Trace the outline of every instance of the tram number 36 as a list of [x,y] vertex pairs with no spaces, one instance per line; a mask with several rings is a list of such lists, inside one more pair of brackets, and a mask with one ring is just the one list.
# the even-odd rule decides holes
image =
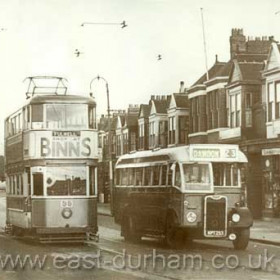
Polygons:
[[60,202],[60,206],[63,208],[72,208],[73,206],[73,201],[71,200],[61,200]]

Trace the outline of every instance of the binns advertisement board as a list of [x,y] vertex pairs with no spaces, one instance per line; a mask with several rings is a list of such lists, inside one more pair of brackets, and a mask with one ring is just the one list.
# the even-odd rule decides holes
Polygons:
[[98,139],[96,131],[33,131],[27,132],[24,136],[24,159],[44,158],[49,159],[56,158],[54,159],[73,158],[88,158],[92,159],[94,158],[98,158]]

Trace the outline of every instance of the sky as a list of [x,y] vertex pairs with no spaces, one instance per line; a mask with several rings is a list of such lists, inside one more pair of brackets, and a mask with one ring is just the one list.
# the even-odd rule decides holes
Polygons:
[[[183,0],[27,0],[0,0],[0,154],[3,154],[4,136],[4,118],[25,104],[25,94],[28,84],[22,81],[28,76],[61,76],[68,79],[68,94],[88,95],[91,90],[97,102],[98,114],[106,113],[107,104],[105,86],[104,82],[95,80],[90,90],[90,81],[98,75],[105,78],[108,82],[110,94],[110,104],[112,109],[126,109],[131,104],[148,103],[150,95],[178,93],[180,81],[184,81],[186,87],[192,85],[205,71],[205,62],[201,15],[201,7],[204,15],[207,54],[209,68],[214,62],[217,53],[220,61],[229,61],[229,38],[232,28],[243,28],[245,36],[273,36],[280,41],[280,4],[279,0],[237,0],[233,1],[223,0],[201,1]],[[120,24],[109,25],[105,23],[121,23],[124,19],[128,26],[122,29]],[[82,22],[102,23],[98,24],[81,26]],[[75,54],[76,48],[82,53],[78,58]],[[159,54],[163,57],[160,61],[156,58]],[[1,32],[1,28],[7,29]]]

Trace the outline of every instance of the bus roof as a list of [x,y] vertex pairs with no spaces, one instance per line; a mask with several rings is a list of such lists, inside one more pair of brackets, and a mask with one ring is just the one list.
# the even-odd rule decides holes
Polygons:
[[242,163],[246,163],[247,159],[243,152],[239,149],[238,145],[216,144],[192,144],[188,146],[173,147],[171,148],[160,149],[145,151],[141,151],[129,154],[122,155],[118,160],[116,165],[124,165],[141,163],[156,162],[172,161],[189,162],[223,162]]

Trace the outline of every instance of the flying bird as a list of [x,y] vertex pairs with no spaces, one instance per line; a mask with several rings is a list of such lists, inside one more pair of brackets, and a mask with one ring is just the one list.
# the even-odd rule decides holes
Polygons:
[[0,28],[0,32],[4,31],[8,31],[7,30],[6,28]]
[[77,48],[75,51],[76,57],[78,57],[83,53],[81,52],[80,52]]
[[126,21],[123,21],[121,24],[121,28],[124,28],[128,26],[126,23]]
[[275,12],[275,16],[276,15],[280,13],[280,9],[279,11]]
[[161,60],[162,58],[162,57],[159,53],[157,60]]

